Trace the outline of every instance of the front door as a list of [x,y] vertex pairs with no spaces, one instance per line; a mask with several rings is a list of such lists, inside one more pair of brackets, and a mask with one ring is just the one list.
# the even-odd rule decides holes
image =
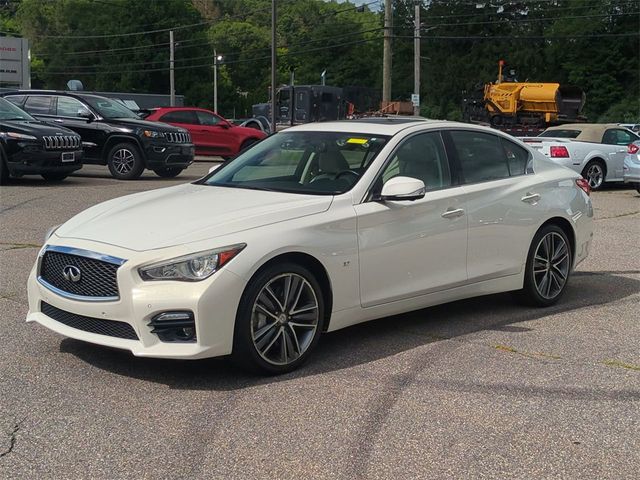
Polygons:
[[85,163],[101,163],[102,148],[105,144],[109,128],[96,118],[86,105],[78,100],[71,97],[57,96],[55,104],[55,122],[78,133],[82,137]]
[[395,176],[405,176],[421,179],[425,184],[427,192],[424,198],[414,201],[377,202],[370,200],[355,206],[357,215],[360,270],[360,290],[362,307],[367,307],[404,299],[465,284],[467,277],[466,267],[467,247],[467,220],[462,195],[462,187],[453,185],[451,171],[440,134],[436,132],[416,134],[405,140],[385,168],[374,189],[379,191],[384,183]]
[[199,126],[198,128],[201,135],[203,145],[205,145],[207,150],[212,154],[226,156],[233,154],[235,152],[234,145],[234,136],[230,129],[229,124],[221,118],[209,112],[200,110],[196,110]]

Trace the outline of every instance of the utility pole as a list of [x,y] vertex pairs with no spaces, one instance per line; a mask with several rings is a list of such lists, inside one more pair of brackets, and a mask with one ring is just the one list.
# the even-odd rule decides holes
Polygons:
[[392,11],[392,0],[385,0],[384,32],[383,66],[383,86],[382,99],[383,103],[391,101],[391,78],[392,58],[391,45]]
[[215,48],[214,51],[214,70],[213,74],[214,94],[214,105],[213,109],[215,114],[217,114],[218,110],[217,105],[218,107],[218,101],[217,80],[217,72],[218,56]]
[[414,115],[420,115],[420,67],[421,69],[420,60],[420,40],[421,42],[420,33],[420,18],[421,0],[415,0],[415,18],[414,41],[414,94],[417,95],[418,101],[418,105],[414,105]]
[[277,74],[276,70],[277,66],[276,51],[276,23],[277,19],[276,10],[276,0],[272,0],[272,7],[271,46],[271,123],[272,133],[275,133],[276,129],[276,110],[277,106],[276,97],[276,88]]
[[174,48],[175,47],[174,40],[174,33],[172,29],[169,33],[170,37],[170,106],[175,106],[175,90],[174,67],[174,53],[175,55]]

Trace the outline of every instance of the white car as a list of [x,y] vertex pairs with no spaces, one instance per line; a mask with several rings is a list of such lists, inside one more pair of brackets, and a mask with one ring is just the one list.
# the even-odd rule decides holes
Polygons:
[[550,127],[537,137],[527,137],[522,140],[556,162],[577,172],[587,179],[592,190],[598,190],[607,182],[623,182],[623,167],[628,145],[640,139],[637,134],[616,124],[585,124],[572,124]]
[[135,356],[192,359],[232,354],[238,362],[262,371],[279,373],[295,369],[310,355],[322,332],[341,329],[364,321],[474,296],[514,290],[530,303],[541,307],[555,303],[564,292],[570,271],[587,256],[592,239],[592,207],[586,181],[509,136],[487,128],[449,122],[381,119],[306,124],[272,135],[199,181],[110,200],[84,211],[49,233],[28,281],[29,322],[37,322],[68,337],[132,351]]

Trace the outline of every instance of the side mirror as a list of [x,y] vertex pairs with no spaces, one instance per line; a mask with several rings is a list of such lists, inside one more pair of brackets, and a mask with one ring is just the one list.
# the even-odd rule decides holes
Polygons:
[[425,196],[426,188],[424,182],[421,180],[409,177],[400,176],[396,176],[387,181],[383,186],[382,191],[378,198],[375,200],[384,201],[412,201],[420,199]]
[[78,117],[83,118],[90,122],[94,120],[93,114],[89,111],[85,109],[78,109],[77,114]]
[[232,128],[231,127],[231,126],[228,122],[224,121],[220,121],[218,124],[221,128],[226,129]]

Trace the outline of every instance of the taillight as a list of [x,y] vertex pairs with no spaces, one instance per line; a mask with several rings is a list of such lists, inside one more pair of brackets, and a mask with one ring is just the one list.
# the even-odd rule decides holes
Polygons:
[[589,183],[586,179],[582,178],[578,178],[580,179],[576,179],[576,185],[581,189],[588,195],[590,195],[591,189]]
[[568,149],[564,146],[551,146],[550,149],[550,157],[553,158],[569,158],[569,154]]
[[638,153],[639,150],[640,152],[640,146],[637,145],[633,143],[628,145],[627,153],[630,154],[634,154]]

